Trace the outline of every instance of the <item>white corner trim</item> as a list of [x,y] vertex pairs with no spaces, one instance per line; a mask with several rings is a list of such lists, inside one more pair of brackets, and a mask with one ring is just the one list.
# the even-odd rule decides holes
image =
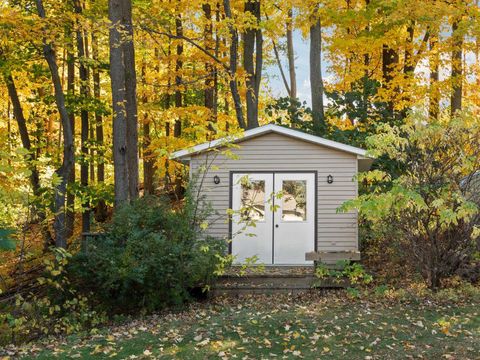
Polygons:
[[221,146],[223,144],[241,142],[251,138],[272,132],[285,135],[294,138],[335,149],[358,155],[360,157],[370,158],[367,154],[366,150],[327,139],[317,136],[309,134],[296,130],[287,128],[273,124],[270,124],[244,131],[242,135],[236,136],[226,137],[197,145],[192,147],[174,152],[171,156],[171,159],[182,159],[201,152]]

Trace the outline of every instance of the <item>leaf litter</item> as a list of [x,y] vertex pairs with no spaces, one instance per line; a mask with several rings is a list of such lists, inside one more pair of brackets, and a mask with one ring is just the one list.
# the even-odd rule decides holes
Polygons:
[[18,347],[10,347],[2,351],[0,359],[20,358],[56,359],[74,358],[85,359],[174,359],[180,358],[197,359],[255,359],[288,358],[311,359],[323,358],[334,359],[394,359],[399,357],[422,359],[477,359],[480,352],[480,302],[476,301],[438,303],[430,301],[416,302],[357,300],[348,299],[340,292],[311,293],[297,295],[255,295],[238,298],[219,297],[202,303],[192,303],[181,311],[167,311],[154,315],[136,318],[101,330],[99,334],[80,334],[64,338],[49,338],[39,342]]

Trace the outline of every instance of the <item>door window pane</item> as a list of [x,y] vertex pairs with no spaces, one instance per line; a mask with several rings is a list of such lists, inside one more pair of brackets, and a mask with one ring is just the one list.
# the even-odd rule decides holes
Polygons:
[[306,221],[306,180],[283,180],[282,187],[282,221]]
[[265,221],[265,180],[251,180],[246,183],[242,183],[241,201],[241,205],[242,221],[253,221],[260,222]]

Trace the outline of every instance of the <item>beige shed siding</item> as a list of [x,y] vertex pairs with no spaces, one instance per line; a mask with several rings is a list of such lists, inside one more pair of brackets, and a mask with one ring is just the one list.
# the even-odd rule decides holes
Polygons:
[[[317,195],[318,199],[317,208],[317,247],[319,251],[344,250],[358,250],[358,235],[357,216],[356,212],[346,213],[336,213],[336,209],[346,200],[357,197],[357,182],[353,180],[357,172],[357,160],[356,155],[306,142],[276,133],[270,133],[239,143],[239,148],[230,149],[240,158],[231,159],[217,152],[205,152],[191,157],[190,170],[192,174],[198,173],[199,169],[207,163],[214,166],[205,177],[202,191],[218,214],[208,230],[209,234],[216,237],[228,237],[229,228],[226,213],[229,206],[229,191],[230,171],[285,171],[299,170],[318,171]],[[220,178],[220,185],[215,185],[212,178],[217,174]],[[330,173],[335,181],[329,185],[326,180]]]

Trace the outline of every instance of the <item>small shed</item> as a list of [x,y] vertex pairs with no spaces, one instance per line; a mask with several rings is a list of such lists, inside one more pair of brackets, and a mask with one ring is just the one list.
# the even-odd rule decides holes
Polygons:
[[[229,241],[229,250],[235,257],[236,263],[243,263],[253,257],[265,265],[310,265],[315,260],[359,259],[357,212],[340,213],[336,211],[345,201],[356,197],[358,193],[358,184],[354,176],[359,172],[368,170],[373,161],[362,149],[277,125],[270,124],[245,131],[241,136],[216,140],[175,152],[172,158],[190,165],[190,177],[201,171],[203,180],[200,192],[211,205],[215,213],[207,230],[209,235]],[[226,144],[234,144],[231,148]]]

